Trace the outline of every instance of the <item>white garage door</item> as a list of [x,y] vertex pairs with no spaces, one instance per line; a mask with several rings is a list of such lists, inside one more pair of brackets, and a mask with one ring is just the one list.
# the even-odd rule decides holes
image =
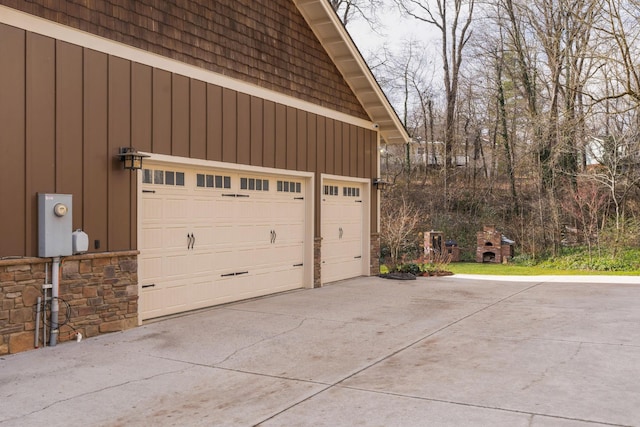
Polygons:
[[164,166],[159,165],[143,170],[141,205],[141,227],[139,247],[140,316],[142,320],[248,298],[302,287],[304,282],[305,186],[303,180],[290,177]]
[[325,283],[363,275],[363,229],[364,211],[363,194],[364,188],[362,184],[351,182],[328,180],[324,179],[322,189],[322,221],[321,225],[322,243],[322,263],[321,280]]

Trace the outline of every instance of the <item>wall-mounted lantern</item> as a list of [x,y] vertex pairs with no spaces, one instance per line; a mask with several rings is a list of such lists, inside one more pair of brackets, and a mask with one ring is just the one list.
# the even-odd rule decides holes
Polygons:
[[377,190],[384,191],[386,188],[388,184],[388,183],[381,178],[374,178],[373,180],[373,184],[376,188]]
[[131,147],[120,147],[118,156],[120,160],[123,164],[124,169],[135,170],[142,169],[143,158],[151,156],[145,154],[139,153],[135,148]]

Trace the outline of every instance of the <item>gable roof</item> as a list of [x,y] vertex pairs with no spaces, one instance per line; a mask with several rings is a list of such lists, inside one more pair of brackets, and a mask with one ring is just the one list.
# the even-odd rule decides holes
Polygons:
[[406,143],[410,138],[395,111],[389,102],[362,56],[351,38],[327,0],[293,0],[303,16],[335,64],[369,116],[372,122],[377,124],[382,137],[388,144]]

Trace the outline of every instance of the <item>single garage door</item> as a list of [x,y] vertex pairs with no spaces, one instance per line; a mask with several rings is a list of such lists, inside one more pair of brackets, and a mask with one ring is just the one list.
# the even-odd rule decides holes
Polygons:
[[140,316],[142,320],[302,287],[304,282],[305,196],[304,179],[285,176],[269,175],[159,165],[143,170],[141,205],[141,227],[139,247]]
[[322,219],[321,223],[322,245],[322,266],[321,277],[322,283],[326,283],[359,276],[363,274],[363,229],[364,211],[363,194],[364,188],[362,184],[354,182],[330,180],[324,179],[322,189]]

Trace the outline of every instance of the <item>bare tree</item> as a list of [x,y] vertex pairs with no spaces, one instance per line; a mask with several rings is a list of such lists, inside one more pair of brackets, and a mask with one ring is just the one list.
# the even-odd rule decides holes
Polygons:
[[384,0],[328,0],[331,6],[337,14],[341,21],[345,27],[354,20],[359,19],[364,19],[373,30],[377,26],[376,11],[384,5]]
[[594,240],[600,250],[599,229],[599,221],[607,202],[607,195],[602,186],[595,180],[583,176],[578,179],[576,187],[569,198],[565,200],[564,208],[571,218],[576,221],[576,226],[581,232],[583,240],[587,245],[589,257],[591,261]]
[[445,154],[444,175],[444,209],[448,204],[448,173],[452,163],[452,149],[456,140],[455,125],[456,111],[460,74],[464,57],[462,52],[470,39],[475,0],[437,0],[433,1],[421,0],[395,0],[402,10],[408,15],[430,26],[437,28],[441,37],[441,57],[443,69],[443,82],[445,97],[445,112],[444,135]]
[[640,104],[640,65],[637,60],[640,50],[638,43],[638,37],[640,37],[640,31],[638,27],[637,18],[640,14],[640,3],[636,0],[627,1],[623,0],[604,0],[605,19],[597,28],[602,39],[609,48],[605,53],[610,66],[606,78],[614,81],[618,84],[615,92],[607,94],[598,100],[626,97],[632,98],[636,104]]
[[394,269],[399,263],[402,255],[406,250],[414,246],[415,242],[412,236],[416,234],[416,227],[420,220],[422,215],[410,201],[403,195],[397,200],[394,198],[384,198],[381,209],[381,230],[380,234],[381,244],[389,248],[390,254],[390,260],[389,264],[390,270]]

